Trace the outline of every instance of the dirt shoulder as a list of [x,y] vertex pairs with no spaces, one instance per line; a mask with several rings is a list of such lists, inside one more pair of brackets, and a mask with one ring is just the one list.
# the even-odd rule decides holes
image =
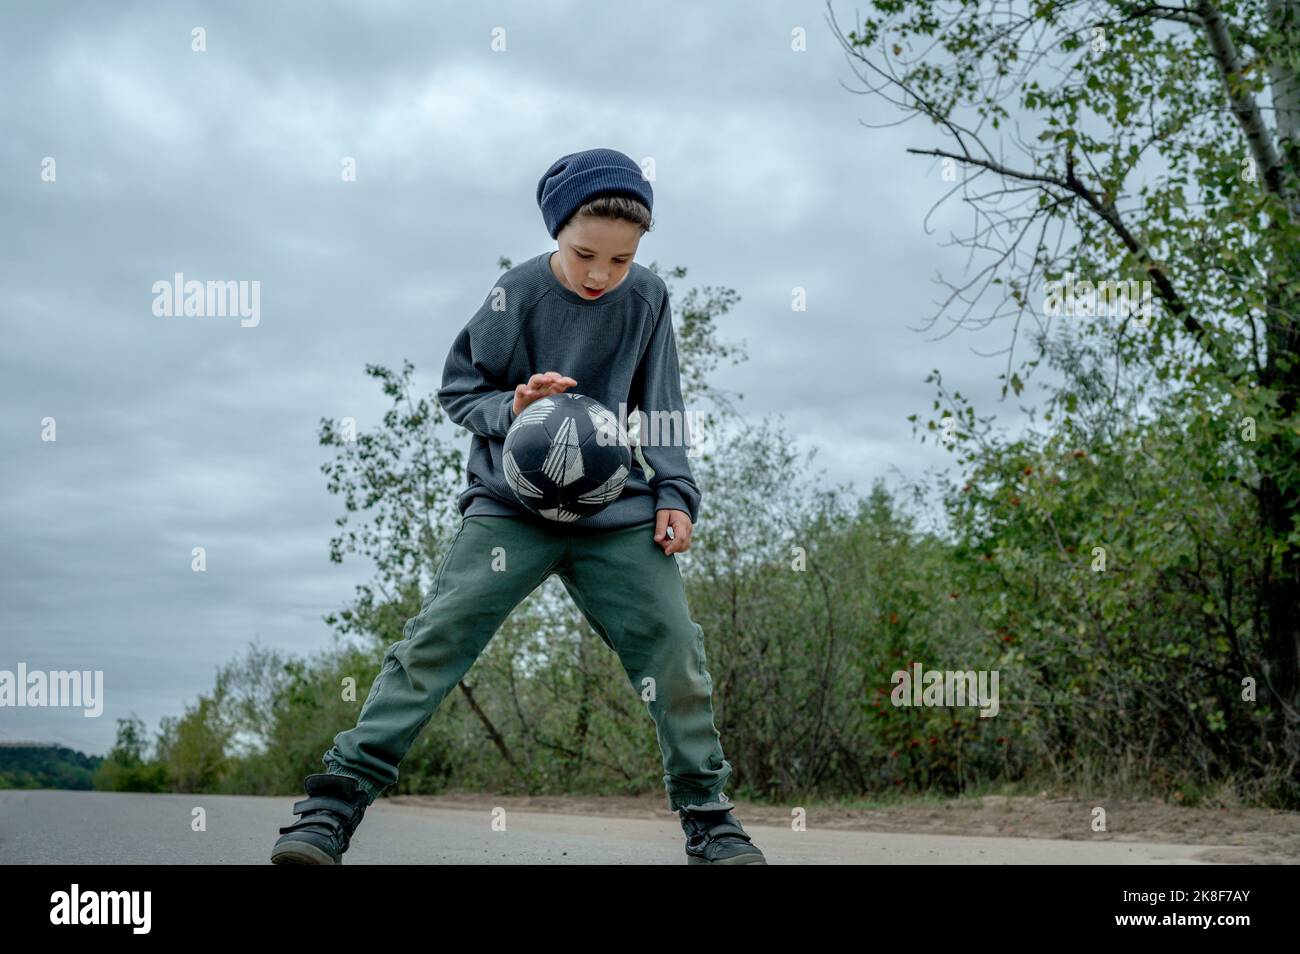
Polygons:
[[[805,805],[808,827],[865,831],[1081,840],[1088,839],[1211,846],[1201,860],[1231,863],[1300,863],[1300,813],[1254,808],[1199,808],[1154,801],[1065,798],[1044,796],[1001,796],[859,808],[822,804]],[[523,811],[612,816],[661,820],[671,815],[662,795],[582,797],[560,796],[502,796],[458,792],[431,796],[400,795],[385,799],[394,805],[422,805],[451,809],[488,810],[496,806]],[[737,815],[745,825],[790,825],[793,806],[777,807],[737,801]],[[1093,809],[1099,806],[1106,810],[1106,832],[1092,832]]]

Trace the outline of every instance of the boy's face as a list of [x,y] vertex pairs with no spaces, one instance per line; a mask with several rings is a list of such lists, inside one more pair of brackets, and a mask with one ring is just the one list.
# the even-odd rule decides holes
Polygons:
[[640,227],[628,221],[576,215],[557,233],[558,253],[551,256],[552,269],[564,285],[584,298],[594,300],[617,287],[627,276],[641,237]]

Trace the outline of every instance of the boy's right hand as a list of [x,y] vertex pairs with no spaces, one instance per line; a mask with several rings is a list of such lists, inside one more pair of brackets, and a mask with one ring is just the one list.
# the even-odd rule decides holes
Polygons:
[[569,387],[576,386],[577,382],[570,377],[560,375],[557,371],[533,374],[526,384],[516,386],[513,407],[514,416],[518,416],[528,405],[541,398],[562,392]]

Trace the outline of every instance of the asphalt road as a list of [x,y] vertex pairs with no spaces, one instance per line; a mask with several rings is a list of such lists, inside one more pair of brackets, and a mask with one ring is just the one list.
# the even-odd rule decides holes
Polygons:
[[[293,821],[291,797],[268,797],[0,790],[0,864],[266,864],[279,827]],[[631,863],[684,864],[683,835],[675,815],[666,814],[662,821],[627,818],[515,811],[505,814],[505,831],[493,830],[491,811],[386,804],[382,799],[370,807],[345,858],[345,864],[624,864]],[[793,831],[785,827],[744,824],[772,864],[1199,864],[1197,857],[1213,846],[820,830]],[[192,830],[195,808],[204,809],[206,831]]]

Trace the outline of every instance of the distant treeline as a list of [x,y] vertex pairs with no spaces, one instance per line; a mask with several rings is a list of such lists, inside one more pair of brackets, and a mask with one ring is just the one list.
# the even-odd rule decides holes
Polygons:
[[94,776],[102,761],[101,757],[87,755],[63,746],[34,744],[30,745],[0,745],[0,789],[70,789],[91,790],[95,788]]

